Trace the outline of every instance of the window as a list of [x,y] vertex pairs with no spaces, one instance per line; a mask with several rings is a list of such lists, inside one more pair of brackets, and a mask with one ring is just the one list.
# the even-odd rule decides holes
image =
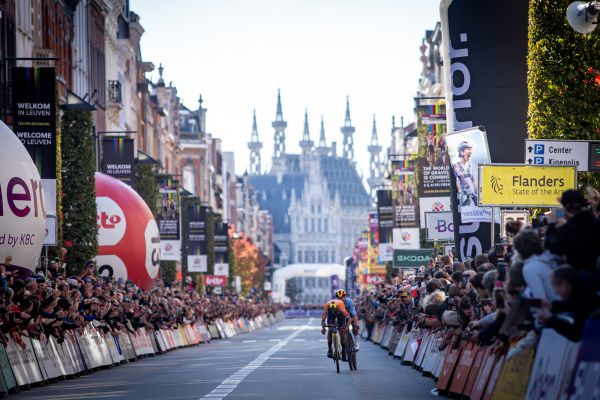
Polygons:
[[321,232],[322,230],[321,219],[320,217],[317,221],[317,224],[318,232]]
[[336,254],[335,250],[331,250],[331,262],[334,263],[336,259]]
[[298,250],[297,252],[297,256],[298,260],[297,261],[298,263],[302,263],[303,262],[302,259],[302,250]]
[[318,204],[318,211],[317,209],[318,214],[321,214],[322,210],[321,204]]
[[311,204],[311,214],[314,214],[315,210],[314,204]]
[[306,279],[305,277],[306,287],[308,289],[312,289],[316,287],[316,278],[312,277],[307,277]]
[[313,217],[311,220],[311,232],[315,232],[315,220]]
[[193,166],[188,164],[183,169],[183,183],[184,189],[185,189],[193,194],[195,194],[195,175]]
[[308,232],[308,218],[305,218],[304,221],[304,232]]
[[323,221],[324,225],[324,232],[326,232],[327,234],[328,230],[328,220],[326,217]]

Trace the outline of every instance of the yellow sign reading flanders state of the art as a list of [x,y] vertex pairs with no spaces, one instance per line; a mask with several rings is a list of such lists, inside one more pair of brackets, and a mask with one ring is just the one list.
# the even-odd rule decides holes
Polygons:
[[547,166],[525,165],[480,165],[479,177],[480,205],[485,206],[495,205],[500,206],[559,206],[559,198],[565,190],[576,188],[576,166]]

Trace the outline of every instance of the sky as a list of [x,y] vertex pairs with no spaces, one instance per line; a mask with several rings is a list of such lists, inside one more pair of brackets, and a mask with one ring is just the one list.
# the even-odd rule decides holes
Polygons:
[[[432,30],[439,19],[438,0],[130,0],[130,9],[138,14],[145,31],[141,39],[142,60],[164,65],[164,80],[176,87],[179,96],[188,108],[197,109],[199,94],[204,98],[203,107],[207,108],[207,132],[222,139],[222,150],[235,152],[236,172],[241,174],[248,168],[249,152],[247,147],[252,127],[252,111],[256,110],[259,138],[263,142],[262,159],[263,169],[270,168],[274,133],[270,123],[275,120],[277,89],[281,90],[283,115],[288,124],[286,131],[286,152],[297,153],[303,130],[305,107],[308,112],[311,139],[318,143],[321,114],[324,119],[327,142],[336,141],[339,155],[342,147],[342,135],[340,131],[344,118],[346,96],[349,96],[352,123],[356,128],[354,149],[359,171],[368,176],[369,155],[366,149],[370,142],[375,113],[380,146],[385,148],[390,143],[391,120],[394,115],[399,126],[400,117],[404,117],[405,125],[413,121],[414,99],[422,66],[419,49],[426,30]],[[149,76],[156,82],[159,73],[155,70]]]

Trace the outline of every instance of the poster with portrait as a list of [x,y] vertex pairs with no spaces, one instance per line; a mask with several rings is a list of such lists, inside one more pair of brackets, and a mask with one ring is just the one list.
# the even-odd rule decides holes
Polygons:
[[450,195],[450,176],[448,168],[449,162],[445,139],[446,127],[446,121],[445,100],[437,98],[415,98],[417,106],[417,129],[419,144],[418,193],[419,198],[428,197],[445,197]]
[[467,129],[446,135],[446,139],[447,149],[451,166],[456,180],[457,198],[462,223],[491,222],[492,212],[491,207],[478,207],[478,165],[491,163],[485,130],[476,127]]

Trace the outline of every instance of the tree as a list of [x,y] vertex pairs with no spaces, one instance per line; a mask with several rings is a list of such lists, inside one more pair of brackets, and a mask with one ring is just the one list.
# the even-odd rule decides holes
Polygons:
[[92,126],[92,117],[90,112],[65,110],[61,122],[62,133],[61,144],[62,166],[62,232],[64,244],[68,251],[66,255],[67,271],[71,274],[75,273],[84,267],[86,262],[92,259],[97,255],[98,241],[98,233],[96,221],[95,166],[95,159],[93,147]]
[[241,277],[242,285],[242,294],[246,295],[254,287],[261,289],[266,261],[255,244],[250,241],[244,234],[239,234],[237,238],[231,241],[232,252],[233,256],[233,262],[235,266],[236,274]]
[[153,165],[149,164],[136,164],[135,169],[135,189],[146,203],[155,217],[158,213],[159,195],[159,190],[156,176]]
[[[542,1],[530,1],[529,16],[528,83],[529,100],[528,119],[528,133],[530,138],[585,140],[597,139],[600,132],[600,113],[598,109],[600,102],[600,32],[595,32],[590,35],[583,35],[574,31],[569,25],[565,17],[566,9],[570,1],[560,0],[546,0]],[[594,184],[597,188],[600,181],[600,174],[580,173],[579,178],[582,184]]]

